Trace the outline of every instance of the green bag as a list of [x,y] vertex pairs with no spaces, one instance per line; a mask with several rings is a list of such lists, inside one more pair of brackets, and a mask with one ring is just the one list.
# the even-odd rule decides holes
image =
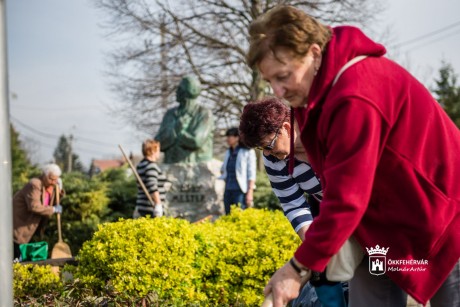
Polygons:
[[37,242],[22,244],[19,245],[20,253],[21,253],[22,261],[33,261],[46,260],[48,257],[48,243],[44,241],[40,241],[42,242]]

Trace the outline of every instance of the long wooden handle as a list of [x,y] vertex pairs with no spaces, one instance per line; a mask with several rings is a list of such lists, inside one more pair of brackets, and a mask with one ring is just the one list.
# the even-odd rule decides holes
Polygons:
[[[57,213],[57,219],[58,237],[58,242],[63,242],[62,238],[61,227],[61,214],[59,213]],[[56,185],[56,203],[60,205],[60,190],[59,185]]]
[[155,204],[150,194],[146,188],[136,169],[129,158],[128,158],[123,149],[121,145],[120,144],[118,145],[125,159],[129,165],[135,176],[137,180],[147,197],[152,206],[155,207]]
[[269,293],[265,298],[261,306],[262,307],[273,307],[273,294],[271,293]]

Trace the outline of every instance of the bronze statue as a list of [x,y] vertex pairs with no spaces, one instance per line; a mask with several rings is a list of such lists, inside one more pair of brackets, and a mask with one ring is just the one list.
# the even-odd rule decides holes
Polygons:
[[173,163],[184,162],[188,163],[203,162],[212,160],[213,148],[213,138],[212,134],[214,127],[214,119],[211,111],[197,104],[197,97],[200,95],[201,87],[199,82],[195,77],[187,76],[182,79],[176,92],[176,99],[179,103],[179,106],[169,109],[166,113],[162,121],[159,131],[154,138],[161,143],[161,151],[165,153],[164,163]]

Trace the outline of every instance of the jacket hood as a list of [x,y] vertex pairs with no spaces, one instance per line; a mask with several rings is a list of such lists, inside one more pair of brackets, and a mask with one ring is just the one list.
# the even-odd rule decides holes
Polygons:
[[[344,65],[355,57],[363,55],[379,57],[384,55],[387,52],[384,46],[374,42],[369,38],[358,28],[351,26],[340,26],[331,29],[333,33],[331,39],[326,46],[322,56],[322,60],[320,68],[312,84],[307,100],[306,108],[291,108],[291,115],[295,115],[295,117],[298,122],[301,132],[304,128],[310,111],[321,105],[331,88],[334,79],[340,70]],[[291,144],[291,149],[290,160],[293,160],[293,144]],[[289,174],[293,173],[293,165],[289,164]]]
[[358,28],[350,26],[342,26],[333,28],[333,34],[323,53],[321,66],[319,71],[313,82],[307,101],[307,110],[310,110],[320,103],[327,94],[331,87],[333,81],[340,69],[349,61],[358,56],[364,55],[371,56],[381,56],[385,54],[386,50],[384,46],[374,42],[369,38]]

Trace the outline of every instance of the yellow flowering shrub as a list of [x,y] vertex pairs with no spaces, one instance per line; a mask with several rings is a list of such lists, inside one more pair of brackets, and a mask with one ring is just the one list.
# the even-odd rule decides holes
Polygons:
[[255,209],[242,210],[234,209],[230,215],[224,216],[213,222],[192,224],[184,220],[164,217],[160,218],[143,218],[135,220],[122,220],[101,225],[91,240],[85,243],[78,256],[79,264],[73,276],[87,287],[101,290],[110,286],[120,296],[141,298],[153,293],[161,301],[166,301],[178,306],[202,305],[217,306],[259,306],[263,299],[263,289],[272,274],[291,257],[300,241],[288,222],[281,212]]
[[105,287],[108,282],[112,288],[122,296],[135,296],[142,297],[152,292],[156,292],[163,299],[172,299],[185,297],[195,300],[201,300],[199,294],[194,292],[194,280],[200,278],[193,266],[199,243],[194,238],[194,233],[190,223],[184,220],[168,218],[142,218],[134,220],[130,219],[101,225],[91,240],[84,244],[78,256],[79,265],[75,272],[74,277],[90,287]]
[[62,288],[61,280],[53,273],[50,265],[42,266],[38,265],[14,263],[13,266],[13,289],[15,298],[19,298],[39,296],[48,292],[57,290]]
[[196,262],[202,276],[201,291],[205,293],[211,305],[229,305],[260,306],[263,299],[263,289],[273,273],[287,261],[293,254],[300,241],[282,212],[252,209],[245,210],[233,209],[230,215],[221,217],[214,223],[207,223],[196,225],[197,233],[197,238],[201,243],[200,253],[197,257]]

